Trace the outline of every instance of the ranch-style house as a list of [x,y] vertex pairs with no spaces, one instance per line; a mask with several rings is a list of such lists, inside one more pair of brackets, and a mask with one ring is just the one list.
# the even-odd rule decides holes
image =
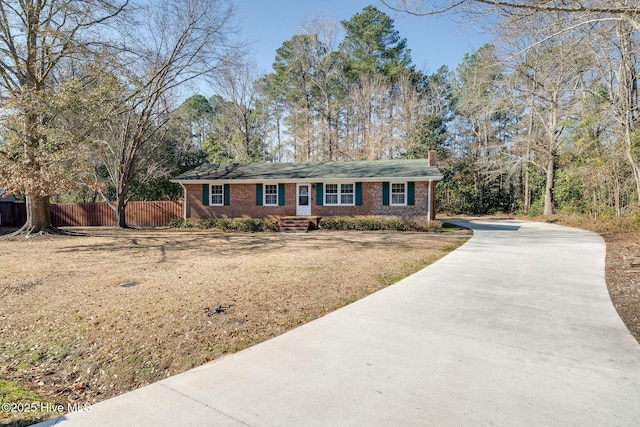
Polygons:
[[281,219],[285,217],[307,217],[317,224],[317,219],[329,216],[388,216],[421,217],[429,221],[435,219],[435,183],[443,177],[436,165],[436,153],[431,151],[428,159],[408,160],[338,161],[288,163],[257,163],[205,164],[176,177],[171,181],[182,185],[184,200],[184,218],[243,217]]

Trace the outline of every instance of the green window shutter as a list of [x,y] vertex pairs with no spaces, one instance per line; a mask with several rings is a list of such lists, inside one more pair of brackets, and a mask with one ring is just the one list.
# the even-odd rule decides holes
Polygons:
[[316,186],[316,205],[318,206],[322,206],[323,204],[323,183],[317,183]]
[[411,206],[415,205],[415,182],[408,182],[407,185],[407,204]]
[[285,204],[285,186],[282,182],[281,184],[278,184],[278,205],[280,206],[284,206]]
[[258,206],[262,206],[263,204],[263,184],[256,184],[256,205]]
[[389,182],[383,182],[382,185],[382,201],[383,205],[388,206],[390,203],[390,187]]
[[355,205],[360,206],[362,205],[362,182],[356,182],[355,185]]
[[230,185],[228,184],[224,184],[224,190],[223,188],[224,196],[224,206],[229,206],[230,204]]
[[209,184],[203,184],[202,187],[202,204],[205,206],[209,206],[209,192],[210,192],[209,188]]

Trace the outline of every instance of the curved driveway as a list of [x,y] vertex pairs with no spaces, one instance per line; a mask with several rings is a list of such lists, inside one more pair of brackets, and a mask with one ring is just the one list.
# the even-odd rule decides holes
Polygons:
[[463,425],[534,426],[640,425],[640,348],[620,320],[609,299],[604,278],[605,245],[600,236],[581,230],[541,223],[478,220],[464,223],[476,231],[472,240],[429,267],[373,295],[279,337],[207,365],[95,405],[89,412],[71,414],[58,419],[63,426],[179,425],[324,426],[399,426],[408,425],[459,426]]

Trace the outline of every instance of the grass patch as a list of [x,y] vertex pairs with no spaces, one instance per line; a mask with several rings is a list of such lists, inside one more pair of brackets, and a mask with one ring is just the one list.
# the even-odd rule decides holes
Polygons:
[[380,277],[379,281],[381,285],[385,286],[389,286],[394,284],[403,279],[405,276],[401,274],[397,274],[395,275],[388,275]]
[[63,406],[53,404],[46,399],[22,386],[16,382],[4,380],[0,380],[0,405],[2,405],[2,410],[0,410],[0,425],[10,427],[18,427],[27,426],[40,421],[44,420],[62,412]]
[[0,380],[0,403],[6,403],[10,404],[15,403],[29,404],[33,402],[45,402],[45,399],[33,392],[28,390],[17,383],[12,381]]

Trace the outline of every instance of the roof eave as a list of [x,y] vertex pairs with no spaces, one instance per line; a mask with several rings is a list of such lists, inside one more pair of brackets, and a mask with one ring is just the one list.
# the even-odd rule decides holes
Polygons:
[[173,179],[169,182],[180,184],[214,183],[229,184],[253,184],[269,182],[280,183],[316,183],[321,182],[325,183],[338,182],[374,182],[395,181],[399,182],[408,181],[422,182],[435,181],[439,181],[443,179],[443,175],[438,175],[418,177],[414,176],[408,177],[368,177],[328,178],[316,177],[318,178],[301,178],[297,179],[287,178],[267,178],[245,179],[226,179],[204,178],[180,179]]

